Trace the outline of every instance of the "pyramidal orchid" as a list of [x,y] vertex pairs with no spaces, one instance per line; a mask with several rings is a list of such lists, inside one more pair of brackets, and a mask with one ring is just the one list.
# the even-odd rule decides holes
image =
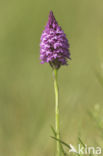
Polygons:
[[[64,65],[68,65],[68,59],[70,59],[70,55],[68,39],[67,39],[65,34],[64,32],[58,24],[54,16],[52,11],[51,10],[49,16],[48,21],[43,32],[41,36],[40,45],[40,56],[41,62],[42,64],[47,63],[49,63],[53,70],[54,83],[55,97],[55,124],[56,138],[59,139],[60,139],[60,135],[59,120],[59,112],[58,91],[57,74],[59,68]],[[58,140],[57,143],[57,156],[61,156],[60,143]]]
[[40,51],[40,55],[41,63],[46,63],[46,62],[50,64],[54,69],[57,69],[61,67],[59,66],[66,65],[67,65],[67,60],[70,59],[69,44],[65,34],[61,28],[58,24],[54,16],[52,11],[50,11],[49,18],[46,26],[44,31],[43,32],[41,36]]

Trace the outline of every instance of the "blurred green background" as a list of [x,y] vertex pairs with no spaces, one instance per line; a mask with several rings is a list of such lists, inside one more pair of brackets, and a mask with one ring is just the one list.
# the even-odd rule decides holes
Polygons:
[[[98,73],[102,76],[103,68],[103,0],[43,0],[24,0],[26,1],[18,0],[10,0],[6,1],[1,0],[0,3],[0,77],[0,156],[54,156],[55,150],[55,142],[49,137],[53,134],[49,126],[54,125],[54,94],[53,85],[52,70],[48,64],[41,65],[39,58],[39,49],[40,37],[48,18],[49,11],[53,10],[55,17],[65,32],[69,40],[72,60],[69,62],[69,66],[61,68],[59,72],[60,105],[61,119],[61,135],[63,140],[76,146],[78,135],[80,135],[85,144],[94,145],[98,144],[103,146],[103,141],[99,129],[89,115],[87,111],[92,110],[93,114],[95,110],[100,111],[98,114],[103,110],[103,88],[98,78]],[[99,118],[103,121],[102,117]]]

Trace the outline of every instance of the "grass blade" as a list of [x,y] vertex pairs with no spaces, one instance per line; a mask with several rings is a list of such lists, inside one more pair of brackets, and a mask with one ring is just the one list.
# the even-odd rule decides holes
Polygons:
[[[64,156],[67,156],[67,154],[64,150],[62,144],[60,144],[61,152],[62,152]],[[56,136],[57,134],[54,128],[53,127],[52,125],[51,128],[51,129],[56,139]]]
[[[70,149],[71,149],[70,145],[69,145],[63,141],[54,137],[51,136],[51,138],[57,141],[58,141],[65,146]],[[75,153],[79,156],[81,155],[79,153]]]

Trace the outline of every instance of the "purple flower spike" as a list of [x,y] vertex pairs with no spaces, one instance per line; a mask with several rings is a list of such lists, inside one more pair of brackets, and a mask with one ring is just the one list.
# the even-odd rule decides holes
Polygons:
[[49,18],[46,26],[44,31],[43,32],[41,36],[40,51],[40,55],[41,63],[45,63],[46,62],[50,64],[54,69],[58,69],[61,65],[67,65],[67,59],[70,59],[69,44],[67,39],[66,36],[61,28],[58,24],[54,16],[52,11],[50,11]]

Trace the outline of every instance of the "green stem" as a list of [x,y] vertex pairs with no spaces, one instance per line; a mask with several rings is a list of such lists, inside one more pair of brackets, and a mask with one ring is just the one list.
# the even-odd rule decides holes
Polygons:
[[[58,73],[57,69],[54,69],[54,83],[55,97],[55,125],[57,136],[56,135],[57,139],[60,139],[60,135],[59,122],[59,109],[58,96],[58,89],[57,76],[57,71]],[[61,154],[60,147],[60,143],[61,142],[57,141],[57,156],[60,156]]]

